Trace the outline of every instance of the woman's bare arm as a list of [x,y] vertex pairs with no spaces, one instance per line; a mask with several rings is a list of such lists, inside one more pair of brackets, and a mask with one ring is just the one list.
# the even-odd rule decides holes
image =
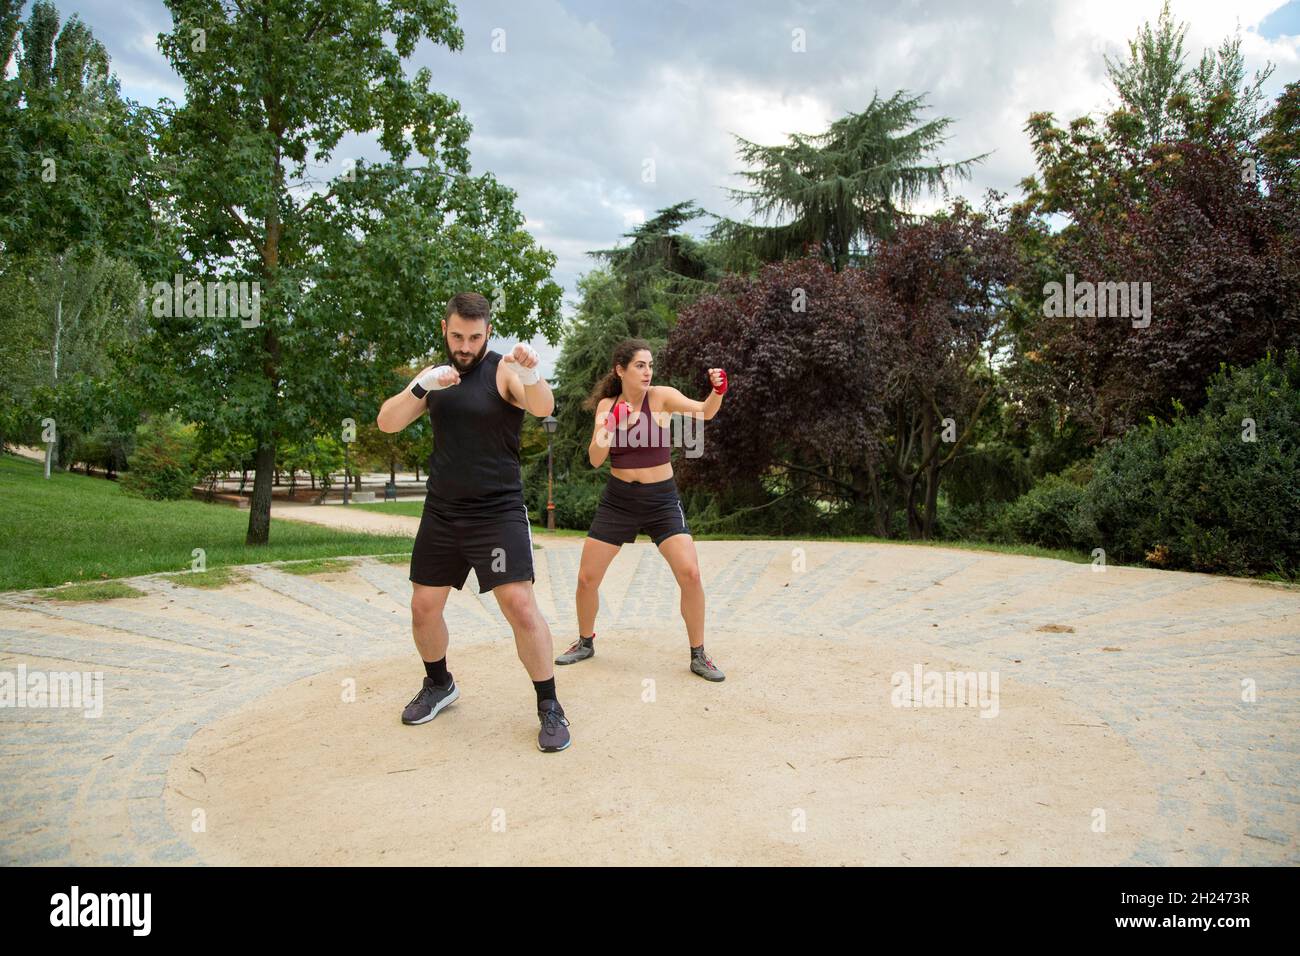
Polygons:
[[588,452],[590,461],[593,468],[598,468],[607,460],[609,453],[609,446],[613,435],[604,427],[604,422],[612,407],[614,402],[613,398],[600,399],[597,408],[594,428]]

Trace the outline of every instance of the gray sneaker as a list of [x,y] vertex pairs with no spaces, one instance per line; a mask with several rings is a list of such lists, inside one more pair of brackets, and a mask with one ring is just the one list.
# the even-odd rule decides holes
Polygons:
[[401,715],[402,723],[410,725],[417,725],[430,721],[443,709],[459,698],[459,692],[453,678],[447,688],[438,688],[431,677],[425,676],[421,690],[408,704]]
[[716,682],[725,680],[725,675],[714,663],[702,649],[699,653],[692,651],[690,667],[692,672],[710,681]]
[[581,637],[570,646],[568,650],[554,660],[557,665],[569,664],[588,659],[594,656],[594,634],[591,639]]
[[568,748],[572,741],[568,730],[569,722],[557,700],[549,699],[538,704],[538,717],[541,725],[538,738],[538,749],[543,752],[558,752]]

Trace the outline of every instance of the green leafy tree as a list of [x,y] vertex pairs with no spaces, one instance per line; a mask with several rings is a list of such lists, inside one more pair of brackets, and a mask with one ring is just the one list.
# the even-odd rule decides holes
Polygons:
[[[256,439],[256,472],[247,537],[249,544],[268,541],[272,474],[278,442],[334,433],[343,419],[373,420],[393,367],[433,353],[442,343],[439,324],[446,302],[454,293],[477,288],[494,300],[494,329],[501,335],[558,340],[559,287],[549,278],[555,257],[532,243],[510,190],[489,174],[469,175],[468,126],[455,101],[431,89],[428,68],[407,77],[402,65],[422,39],[459,51],[464,43],[450,3],[366,0],[276,0],[230,7],[210,0],[168,0],[174,23],[159,45],[186,85],[185,105],[169,108],[161,151],[184,230],[184,267],[194,278],[258,282],[261,302],[258,324],[210,315],[159,319],[153,349],[159,360],[145,384],[169,394],[188,417],[206,427],[248,430]],[[338,149],[345,134],[376,134],[383,161],[351,163]]]
[[1181,143],[1191,142],[1210,149],[1239,152],[1244,160],[1254,153],[1266,128],[1262,87],[1274,69],[1270,63],[1247,84],[1239,36],[1225,39],[1216,51],[1206,50],[1196,67],[1188,68],[1182,46],[1187,26],[1174,24],[1166,2],[1156,26],[1145,24],[1129,45],[1129,58],[1119,61],[1106,58],[1107,71],[1120,102],[1099,120],[1087,115],[1074,118],[1062,129],[1050,112],[1032,113],[1026,124],[1039,172],[1021,182],[1026,195],[1020,211],[1045,215],[1064,212],[1074,224],[1123,216],[1129,203],[1145,204],[1149,197],[1150,174],[1177,160]]
[[1217,50],[1205,50],[1196,66],[1188,69],[1183,46],[1188,24],[1175,24],[1166,0],[1155,25],[1147,22],[1129,42],[1127,59],[1105,59],[1108,76],[1119,98],[1119,106],[1133,118],[1129,130],[1139,148],[1147,148],[1161,142],[1194,137],[1198,125],[1222,128],[1233,142],[1243,147],[1256,140],[1261,124],[1261,106],[1267,101],[1261,89],[1275,68],[1270,63],[1247,84],[1240,35],[1225,39]]
[[1287,85],[1265,118],[1264,131],[1258,144],[1262,162],[1262,173],[1271,190],[1281,194],[1281,198],[1292,204],[1300,203],[1300,80]]
[[[149,125],[120,93],[104,47],[75,15],[61,26],[53,4],[39,0],[24,23],[18,0],[5,0],[0,10],[0,45],[17,70],[0,84],[0,310],[6,332],[0,351],[0,404],[21,439],[32,440],[40,419],[52,414],[52,406],[35,402],[36,389],[51,394],[79,375],[102,380],[116,365],[112,350],[140,334],[139,263],[157,255],[158,237],[149,200],[156,192],[149,147]],[[59,421],[62,437],[75,441],[72,421]]]
[[625,311],[634,325],[670,324],[676,308],[714,290],[722,274],[721,251],[716,244],[701,241],[681,231],[686,224],[706,214],[693,202],[687,200],[659,210],[652,218],[623,235],[630,243],[613,249],[592,251],[587,254],[609,266],[619,283]]

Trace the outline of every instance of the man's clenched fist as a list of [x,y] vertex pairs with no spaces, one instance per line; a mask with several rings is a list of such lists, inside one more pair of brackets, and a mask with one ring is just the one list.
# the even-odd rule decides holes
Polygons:
[[511,364],[518,375],[522,384],[527,385],[535,384],[540,379],[540,374],[537,368],[539,361],[539,355],[527,344],[520,343],[515,346],[511,353],[503,357],[503,361]]
[[460,380],[459,372],[453,367],[449,365],[430,366],[417,375],[410,388],[417,398],[422,398],[430,391],[438,390],[458,384]]

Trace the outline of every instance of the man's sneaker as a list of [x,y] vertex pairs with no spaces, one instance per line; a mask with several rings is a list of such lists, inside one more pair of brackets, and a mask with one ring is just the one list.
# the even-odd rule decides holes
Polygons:
[[555,659],[555,663],[561,665],[569,664],[588,659],[594,656],[594,634],[591,639],[581,637],[570,646],[568,650]]
[[401,715],[402,723],[410,725],[418,725],[433,719],[440,711],[458,699],[459,692],[453,678],[446,688],[439,688],[430,677],[425,676],[421,690],[408,704]]
[[694,673],[710,681],[721,681],[725,679],[725,674],[718,668],[707,654],[702,651],[698,653],[692,652],[690,668]]
[[567,719],[557,700],[545,700],[538,705],[538,715],[541,726],[538,738],[538,749],[543,752],[557,752],[566,749],[571,743]]

